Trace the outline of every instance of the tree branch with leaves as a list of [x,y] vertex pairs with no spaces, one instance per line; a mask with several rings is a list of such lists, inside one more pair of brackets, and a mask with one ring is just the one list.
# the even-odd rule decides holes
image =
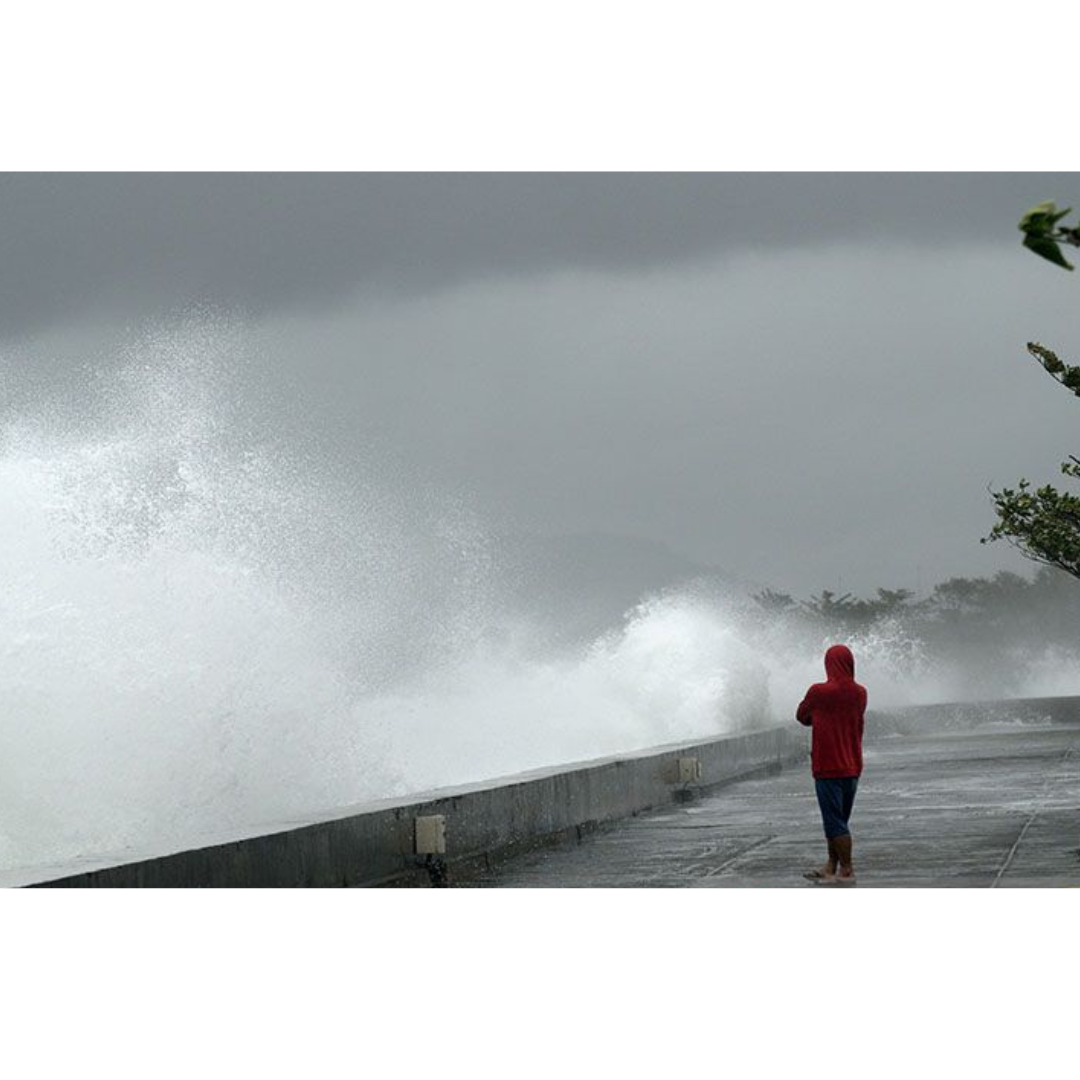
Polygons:
[[[1058,490],[1050,485],[1035,488],[1024,478],[1013,487],[990,491],[998,520],[982,543],[1005,540],[1032,561],[1062,570],[1080,579],[1080,497]],[[1025,247],[1058,266],[1071,271],[1073,267],[1062,253],[1061,244],[1080,248],[1080,223],[1070,226],[1062,223],[1072,209],[1058,210],[1054,202],[1044,202],[1030,209],[1022,218],[1019,225]],[[1053,350],[1036,342],[1028,342],[1027,351],[1054,380],[1080,398],[1080,367],[1063,362]],[[1080,460],[1071,455],[1060,467],[1062,474],[1073,479],[1080,479]]]
[[1023,244],[1035,253],[1055,264],[1070,271],[1074,269],[1061,250],[1061,243],[1080,248],[1080,223],[1070,226],[1058,224],[1072,212],[1070,207],[1059,211],[1053,202],[1045,202],[1032,207],[1021,219],[1018,227],[1024,234]]

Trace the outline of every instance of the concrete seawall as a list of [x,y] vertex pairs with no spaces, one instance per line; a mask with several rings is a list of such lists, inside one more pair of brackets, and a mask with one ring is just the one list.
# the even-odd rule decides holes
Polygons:
[[[792,724],[706,742],[679,744],[574,764],[565,764],[514,776],[397,799],[340,808],[302,820],[267,824],[256,835],[192,839],[192,849],[170,854],[135,852],[92,858],[21,875],[20,881],[39,887],[258,887],[391,885],[427,882],[432,871],[447,868],[455,880],[467,880],[471,870],[531,849],[579,837],[606,824],[692,797],[695,793],[807,758],[810,734]],[[907,707],[867,713],[866,740],[931,737],[988,725],[1043,727],[1080,724],[1080,697],[1065,697]],[[428,819],[426,825],[445,826],[445,852],[433,856],[435,863],[417,854],[418,818]]]
[[890,735],[929,736],[995,725],[1022,727],[1026,725],[1051,726],[1080,724],[1080,697],[1071,696],[938,704],[906,707],[879,711],[871,709],[867,712],[866,735],[868,740]]
[[[771,771],[808,756],[808,735],[793,724],[712,741],[677,745],[527,773],[505,779],[340,810],[330,816],[276,832],[37,882],[35,887],[227,887],[360,886],[425,882],[447,870],[452,877],[467,878],[470,865],[498,860],[528,849],[577,837],[604,824],[691,797],[696,790],[706,790],[732,780]],[[429,857],[417,854],[418,817],[426,835],[428,826],[445,826],[445,854]]]

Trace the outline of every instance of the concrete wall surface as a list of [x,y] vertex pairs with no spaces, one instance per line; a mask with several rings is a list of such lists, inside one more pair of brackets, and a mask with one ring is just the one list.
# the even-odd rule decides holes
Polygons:
[[[536,846],[574,837],[606,823],[691,797],[694,792],[807,758],[808,732],[793,724],[701,743],[682,744],[532,772],[500,780],[336,811],[336,815],[279,831],[126,864],[107,866],[34,884],[38,887],[320,887],[418,883],[436,879],[445,866],[452,877],[477,860],[504,858]],[[427,858],[416,854],[417,818],[439,817],[444,821],[420,823],[421,847],[436,844],[445,831],[445,854]]]
[[[495,780],[313,814],[303,821],[268,824],[256,834],[240,838],[212,837],[193,842],[193,849],[165,855],[152,852],[86,859],[79,865],[42,870],[32,883],[47,887],[246,887],[341,886],[424,883],[445,864],[452,877],[467,877],[469,863],[505,858],[537,846],[579,836],[607,823],[684,799],[699,791],[800,760],[808,755],[809,732],[794,724],[700,743],[679,744],[575,764],[566,764]],[[866,740],[902,736],[929,737],[987,725],[1036,726],[1080,723],[1080,697],[1061,697],[919,706],[868,712]],[[418,834],[422,850],[445,851],[433,867],[416,853]]]

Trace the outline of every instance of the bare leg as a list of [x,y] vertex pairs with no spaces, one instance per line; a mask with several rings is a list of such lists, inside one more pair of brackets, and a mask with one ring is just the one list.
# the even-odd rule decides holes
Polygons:
[[839,863],[839,877],[844,878],[854,877],[852,858],[852,838],[850,834],[830,840],[830,858],[835,852],[835,863]]
[[823,876],[827,877],[831,877],[835,875],[837,871],[838,861],[838,853],[835,839],[828,839],[828,858],[826,863],[822,866],[820,871]]

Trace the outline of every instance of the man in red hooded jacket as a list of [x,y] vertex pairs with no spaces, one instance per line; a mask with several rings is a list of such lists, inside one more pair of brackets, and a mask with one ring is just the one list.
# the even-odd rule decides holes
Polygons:
[[826,682],[811,685],[797,711],[797,721],[812,728],[811,765],[828,848],[828,860],[824,866],[807,872],[806,877],[818,881],[853,883],[852,840],[848,824],[862,767],[862,740],[868,692],[854,680],[855,669],[853,653],[846,645],[832,645],[825,654]]

